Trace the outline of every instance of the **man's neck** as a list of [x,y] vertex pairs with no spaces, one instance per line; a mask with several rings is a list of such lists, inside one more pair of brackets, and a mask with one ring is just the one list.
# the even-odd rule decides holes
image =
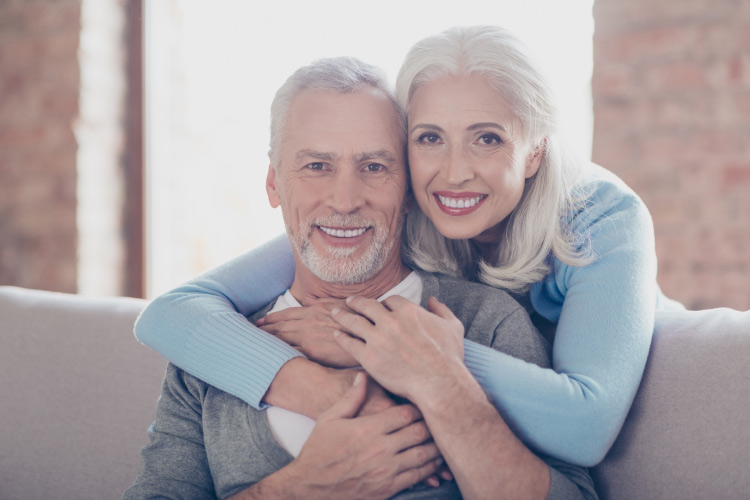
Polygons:
[[307,270],[301,262],[297,262],[294,282],[290,288],[290,292],[301,304],[305,305],[305,299],[309,297],[324,298],[337,298],[342,299],[354,295],[370,298],[378,298],[397,285],[412,271],[399,260],[390,265],[386,265],[376,276],[365,282],[349,285],[343,285],[325,282]]

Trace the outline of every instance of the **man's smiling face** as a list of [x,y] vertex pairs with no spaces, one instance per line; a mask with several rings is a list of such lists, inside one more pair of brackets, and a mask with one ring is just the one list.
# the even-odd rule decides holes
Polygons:
[[365,282],[385,269],[400,265],[400,235],[405,210],[408,185],[404,147],[398,115],[391,102],[380,90],[365,88],[357,92],[346,94],[325,90],[303,90],[292,100],[287,113],[278,166],[269,168],[266,187],[272,207],[281,206],[288,235],[296,254],[307,269],[324,282],[348,285]]

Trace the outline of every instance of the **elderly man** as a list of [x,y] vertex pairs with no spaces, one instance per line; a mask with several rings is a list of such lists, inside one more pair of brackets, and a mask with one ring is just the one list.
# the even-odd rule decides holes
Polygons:
[[[150,437],[152,442],[143,451],[144,470],[124,498],[334,499],[365,498],[478,498],[491,491],[494,497],[581,498],[596,496],[586,471],[531,453],[512,433],[466,369],[457,374],[469,388],[454,404],[461,412],[449,410],[438,416],[433,405],[396,404],[376,382],[358,370],[341,370],[331,375],[349,381],[350,389],[314,421],[304,416],[275,406],[263,412],[169,364]],[[521,307],[504,292],[485,286],[413,271],[402,262],[400,244],[402,223],[410,201],[405,156],[403,116],[382,81],[379,71],[352,58],[320,61],[297,71],[278,92],[272,109],[283,112],[282,134],[272,148],[266,187],[271,205],[281,208],[297,266],[292,288],[250,320],[256,321],[269,312],[297,306],[307,296],[384,298],[397,294],[461,325],[444,305],[429,297],[444,301],[462,322],[468,337],[537,364],[548,365],[548,349]],[[312,361],[298,357],[285,364],[265,400],[273,404],[284,400],[283,385],[294,382],[298,367],[309,367]],[[431,486],[419,483],[434,474],[444,461],[453,469],[457,480]],[[477,306],[491,308],[493,315],[476,315]]]

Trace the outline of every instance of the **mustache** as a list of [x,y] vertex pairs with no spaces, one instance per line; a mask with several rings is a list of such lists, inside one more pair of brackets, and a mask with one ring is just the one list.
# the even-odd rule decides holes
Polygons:
[[374,221],[368,219],[357,214],[329,214],[331,215],[320,216],[304,220],[305,225],[311,228],[314,226],[337,227],[347,227],[356,228],[371,227],[376,225]]

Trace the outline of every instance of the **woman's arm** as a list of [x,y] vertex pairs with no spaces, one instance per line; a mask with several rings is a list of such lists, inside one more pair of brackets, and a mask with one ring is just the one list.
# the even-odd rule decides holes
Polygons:
[[653,328],[656,297],[656,262],[651,218],[643,204],[634,196],[613,196],[610,190],[600,188],[595,195],[599,198],[588,210],[579,215],[576,230],[590,229],[591,243],[598,259],[587,266],[576,268],[556,262],[555,273],[531,289],[532,304],[538,313],[558,323],[553,346],[553,370],[538,368],[469,341],[465,341],[465,362],[508,423],[527,444],[547,454],[578,465],[593,466],[603,459],[620,430],[638,387],[648,354]]
[[234,259],[157,298],[147,306],[135,324],[135,333],[137,338],[189,373],[223,390],[239,397],[258,409],[262,405],[261,400],[282,365],[301,354],[283,342],[255,327],[245,317],[261,308],[289,288],[294,277],[294,262],[288,239],[284,235]]

